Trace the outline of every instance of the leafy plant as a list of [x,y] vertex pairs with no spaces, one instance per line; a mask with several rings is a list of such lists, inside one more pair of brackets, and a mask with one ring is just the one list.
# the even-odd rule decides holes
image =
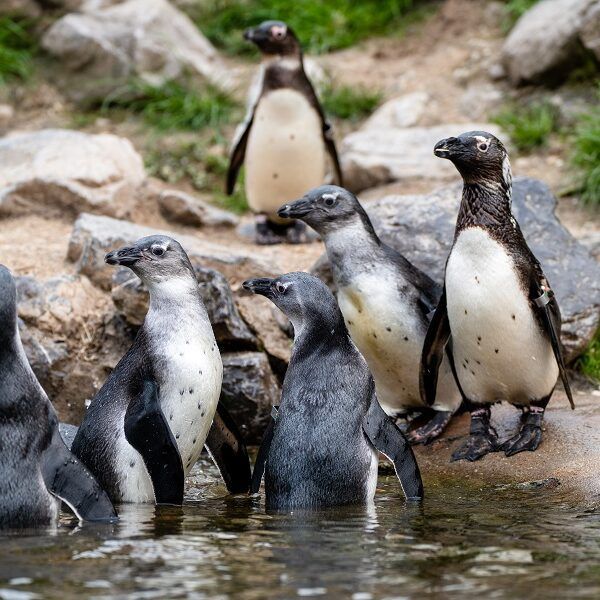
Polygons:
[[321,95],[322,104],[327,115],[334,116],[343,119],[356,120],[368,116],[377,106],[381,102],[382,94],[377,91],[371,91],[365,88],[349,86],[327,86]]
[[36,44],[28,29],[28,23],[7,17],[0,17],[0,84],[4,84],[8,80],[12,78],[17,78],[23,80],[27,79],[32,73],[33,69],[33,56],[36,50]]
[[[573,164],[580,172],[582,177],[581,196],[584,202],[594,206],[600,206],[600,107],[596,106],[591,112],[580,117],[575,129],[575,134],[573,142],[574,148],[572,159]],[[599,365],[600,363],[600,341],[598,347]],[[600,88],[598,95],[600,100]]]
[[555,108],[546,103],[537,103],[525,107],[509,106],[491,119],[503,128],[509,135],[512,141],[519,150],[526,152],[546,144],[551,133],[558,130],[558,121]]
[[577,365],[583,374],[597,381],[600,381],[600,330],[599,328],[585,352],[578,360]]

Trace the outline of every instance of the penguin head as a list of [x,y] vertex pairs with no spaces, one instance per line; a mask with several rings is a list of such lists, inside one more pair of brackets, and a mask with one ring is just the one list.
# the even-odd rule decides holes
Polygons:
[[186,253],[180,244],[172,238],[162,235],[153,235],[140,239],[131,246],[127,246],[110,252],[105,255],[105,263],[112,265],[119,265],[129,267],[145,283],[149,285],[170,279],[193,276],[193,269]]
[[15,281],[9,269],[0,263],[0,340],[4,339],[4,334],[12,336],[14,330],[11,324],[16,323],[17,305],[17,298]]
[[448,159],[454,164],[466,183],[475,183],[498,182],[510,186],[512,180],[510,172],[510,164],[507,151],[501,141],[490,133],[482,131],[469,131],[457,137],[452,137],[441,140],[434,147],[435,156]]
[[247,29],[244,33],[244,38],[253,43],[258,47],[262,54],[271,56],[275,55],[286,56],[295,56],[301,54],[301,49],[300,44],[293,30],[285,23],[281,21],[269,20],[263,22],[256,27]]
[[301,198],[291,203],[286,204],[278,210],[278,215],[283,218],[293,218],[302,220],[318,232],[322,237],[333,231],[337,231],[354,224],[362,224],[372,231],[372,226],[364,209],[354,194],[341,187],[333,185],[323,185],[309,191]]

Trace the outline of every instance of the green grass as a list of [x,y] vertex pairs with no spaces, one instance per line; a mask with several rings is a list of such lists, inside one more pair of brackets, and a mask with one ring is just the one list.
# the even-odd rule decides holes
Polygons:
[[365,88],[350,86],[336,86],[330,85],[325,88],[321,95],[321,101],[326,114],[332,116],[342,119],[346,119],[355,121],[370,115],[382,100],[382,94],[377,91],[371,91]]
[[507,32],[514,26],[518,19],[534,5],[539,1],[537,0],[506,0],[504,8],[504,19],[502,25],[504,31]]
[[394,33],[401,29],[405,20],[411,20],[411,13],[427,3],[423,0],[298,0],[294,2],[286,0],[203,0],[185,8],[202,32],[219,48],[230,54],[239,55],[255,53],[253,46],[242,39],[242,33],[245,28],[258,25],[262,21],[270,19],[283,20],[293,29],[307,52],[321,53],[350,46],[367,37]]
[[558,130],[558,121],[556,110],[547,103],[537,103],[526,106],[509,106],[493,117],[492,121],[499,125],[509,136],[514,145],[522,152],[527,152],[547,144],[550,134]]
[[29,22],[13,19],[6,17],[0,17],[0,85],[4,84],[11,79],[25,80],[30,77],[33,71],[33,59],[37,46],[28,28]]
[[[573,142],[574,151],[572,158],[572,163],[581,175],[581,184],[580,191],[582,200],[588,205],[598,207],[600,206],[600,106],[596,105],[589,114],[580,117],[576,126]],[[598,95],[600,101],[600,88]],[[597,346],[600,348],[600,341]],[[600,349],[598,355],[600,359]]]
[[600,330],[599,328],[590,344],[583,355],[578,359],[577,364],[580,371],[585,375],[597,381],[600,381]]

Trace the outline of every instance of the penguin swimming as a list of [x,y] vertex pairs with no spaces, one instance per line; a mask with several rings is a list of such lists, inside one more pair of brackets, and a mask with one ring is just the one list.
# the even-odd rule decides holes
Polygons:
[[252,492],[257,493],[264,471],[267,509],[285,510],[370,502],[374,496],[377,479],[379,450],[392,460],[405,495],[408,499],[422,499],[423,490],[419,469],[411,448],[401,432],[383,410],[376,397],[374,384],[365,361],[350,338],[335,298],[325,284],[315,277],[305,273],[290,273],[274,279],[263,278],[248,280],[243,284],[245,288],[268,298],[286,314],[293,324],[295,335],[293,351],[283,385],[281,403],[275,420],[269,425],[260,448],[253,473]]
[[[441,296],[441,287],[413,265],[402,255],[382,242],[377,235],[365,210],[353,194],[338,186],[321,186],[307,193],[302,198],[279,209],[279,216],[301,219],[319,233],[324,242],[338,292],[337,299],[352,339],[366,360],[374,379],[378,398],[387,413],[392,416],[409,411],[432,412],[421,398],[419,388],[419,369],[422,349],[429,322],[429,317]],[[431,420],[407,434],[412,443],[429,443],[442,432],[462,401],[452,373],[450,362],[447,358],[443,363],[438,383],[437,400]]]
[[304,70],[302,52],[299,42],[291,28],[281,21],[266,21],[257,27],[246,31],[244,37],[255,44],[262,52],[262,61],[258,77],[251,89],[246,119],[238,128],[232,147],[226,185],[227,194],[233,193],[239,170],[245,161],[245,189],[249,206],[256,215],[256,241],[260,244],[270,244],[284,241],[299,242],[304,240],[304,224],[297,222],[290,222],[277,216],[277,209],[284,203],[300,196],[305,190],[323,183],[325,176],[325,152],[329,154],[340,185],[342,181],[341,170],[331,129],[311,83]]
[[[471,427],[469,440],[453,454],[453,460],[477,460],[489,452],[501,450],[508,456],[527,450],[535,451],[541,442],[543,415],[560,373],[569,400],[574,407],[565,369],[560,343],[560,313],[557,301],[538,261],[529,248],[511,211],[512,177],[508,154],[500,141],[488,132],[474,131],[440,141],[435,145],[434,155],[453,161],[464,182],[454,241],[446,264],[444,292],[434,315],[424,344],[421,375],[424,398],[429,404],[435,400],[438,367],[448,342],[456,367],[457,381],[471,415]],[[490,405],[503,400],[508,401],[522,410],[520,432],[500,445],[490,421]]]
[[60,437],[57,414],[30,367],[21,342],[17,322],[17,297],[14,279],[7,268],[0,264],[0,528],[23,528],[48,526],[57,523],[61,499],[69,506],[80,520],[99,521],[115,521],[117,517],[110,500],[89,471],[69,451]]
[[140,239],[132,246],[108,253],[104,259],[108,264],[127,266],[144,282],[150,293],[149,310],[132,346],[119,362],[91,403],[73,442],[72,449],[104,485],[114,501],[167,504],[181,504],[183,500],[184,477],[189,473],[205,445],[218,466],[230,492],[247,492],[250,481],[250,469],[248,455],[233,422],[219,401],[222,379],[222,361],[189,258],[178,242],[166,236],[156,235]]

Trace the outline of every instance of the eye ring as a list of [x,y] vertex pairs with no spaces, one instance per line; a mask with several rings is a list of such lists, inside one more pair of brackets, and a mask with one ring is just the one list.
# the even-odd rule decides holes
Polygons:
[[478,150],[485,153],[489,148],[489,146],[487,142],[482,142],[477,145]]
[[156,247],[152,247],[151,251],[153,255],[157,256],[161,256],[163,255],[165,251],[164,248],[163,248],[159,246],[154,246]]
[[276,285],[276,289],[278,293],[282,294],[285,293],[287,287],[280,283],[277,283]]

